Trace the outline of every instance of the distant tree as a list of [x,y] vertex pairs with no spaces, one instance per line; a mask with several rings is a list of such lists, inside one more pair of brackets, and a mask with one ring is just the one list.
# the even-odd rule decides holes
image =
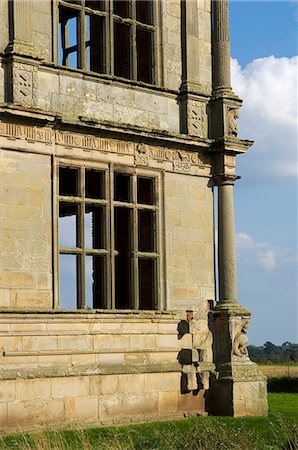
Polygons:
[[280,348],[269,341],[267,341],[264,345],[264,353],[267,355],[274,355],[282,353]]

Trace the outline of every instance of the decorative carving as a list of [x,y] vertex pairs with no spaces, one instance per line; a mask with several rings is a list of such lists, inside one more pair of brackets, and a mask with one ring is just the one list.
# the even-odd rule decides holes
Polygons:
[[212,333],[207,326],[204,321],[193,318],[189,324],[189,331],[193,337],[193,356],[198,358],[194,361],[205,361],[212,362],[212,345],[213,337]]
[[201,103],[197,101],[190,101],[188,109],[188,133],[191,135],[200,137],[205,138],[208,134],[208,126],[206,108],[206,103]]
[[236,120],[239,118],[239,113],[238,109],[234,108],[232,108],[228,110],[228,135],[232,135],[232,136],[236,137],[238,133],[238,128]]
[[147,166],[149,165],[149,160],[148,155],[146,151],[146,149],[143,144],[139,144],[136,146],[135,157],[135,163],[136,165]]
[[197,371],[196,367],[192,364],[190,365],[184,365],[182,369],[182,371],[187,377],[187,390],[190,391],[197,390],[198,388],[197,375]]
[[242,318],[241,321],[240,330],[235,336],[234,340],[233,349],[234,355],[239,357],[248,356],[247,345],[248,341],[247,332],[249,319]]
[[188,173],[191,169],[191,157],[190,153],[183,151],[178,150],[175,154],[174,152],[173,158],[175,159],[173,162],[173,170],[175,171],[184,172]]
[[193,166],[206,167],[210,167],[209,157],[206,155],[184,150],[173,150],[165,147],[155,147],[143,144],[138,144],[131,142],[120,141],[115,139],[102,138],[91,135],[86,135],[64,131],[53,130],[49,128],[43,128],[0,122],[0,135],[15,138],[33,141],[51,143],[63,146],[67,148],[80,148],[86,150],[96,150],[134,156],[136,165],[149,166],[150,160],[171,162],[173,170],[179,172],[188,173]]

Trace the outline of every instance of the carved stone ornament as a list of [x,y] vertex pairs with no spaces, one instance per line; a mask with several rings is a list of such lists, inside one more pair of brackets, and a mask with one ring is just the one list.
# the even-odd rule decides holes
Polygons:
[[191,157],[189,153],[182,151],[178,150],[174,158],[178,158],[173,161],[173,171],[184,172],[188,173],[191,169]]
[[234,108],[230,108],[228,111],[227,116],[228,114],[228,135],[233,135],[231,136],[237,137],[238,132],[238,128],[236,120],[239,118],[239,113],[238,109]]
[[192,335],[193,348],[192,351],[194,359],[193,362],[201,360],[207,362],[212,362],[212,347],[213,337],[212,333],[205,325],[203,328],[200,320],[192,319],[189,324],[189,330]]
[[[171,162],[173,171],[183,173],[187,173],[191,171],[192,167],[210,168],[210,160],[209,156],[198,152],[172,149],[166,147],[152,146],[144,144],[137,144],[137,143],[105,138],[96,136],[57,130],[50,128],[23,125],[0,122],[0,135],[18,139],[24,139],[28,141],[42,142],[62,146],[66,149],[79,148],[88,151],[101,151],[107,153],[115,153],[125,155],[133,156],[136,165],[145,166],[149,166],[151,160]],[[21,95],[28,94],[25,90]],[[22,85],[22,90],[28,87]]]
[[149,159],[147,151],[146,153],[146,149],[143,144],[139,144],[136,146],[135,157],[135,164],[139,166],[148,166],[149,164]]
[[197,136],[202,138],[206,138],[208,134],[208,128],[206,108],[206,104],[198,102],[191,102],[190,100],[188,110],[188,131],[190,135]]
[[182,371],[186,374],[187,378],[187,387],[188,391],[198,390],[197,374],[197,370],[196,368],[192,363],[191,365],[187,365],[183,366]]
[[240,327],[240,331],[235,335],[233,347],[233,352],[235,356],[241,357],[248,356],[247,344],[248,342],[247,332],[248,328],[248,319],[241,318],[241,322]]

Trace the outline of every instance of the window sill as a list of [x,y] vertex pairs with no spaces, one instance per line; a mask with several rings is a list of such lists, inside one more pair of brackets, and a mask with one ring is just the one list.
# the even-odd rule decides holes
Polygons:
[[101,74],[94,72],[85,71],[82,69],[72,68],[60,65],[55,63],[43,62],[41,66],[49,68],[59,72],[59,74],[65,74],[73,76],[76,76],[85,80],[96,81],[101,81],[106,84],[117,84],[120,86],[124,85],[134,87],[138,87],[152,91],[152,90],[165,92],[177,95],[179,94],[178,90],[172,90],[160,85],[154,84],[145,83],[145,82],[127,79],[107,74]]

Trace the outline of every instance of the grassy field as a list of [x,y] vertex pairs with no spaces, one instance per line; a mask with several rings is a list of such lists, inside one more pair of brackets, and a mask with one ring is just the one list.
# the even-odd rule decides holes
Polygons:
[[298,394],[280,393],[269,394],[269,418],[252,418],[194,417],[176,421],[160,422],[105,428],[94,428],[56,431],[0,437],[0,450],[12,449],[19,450],[134,450],[270,450],[298,450]]

